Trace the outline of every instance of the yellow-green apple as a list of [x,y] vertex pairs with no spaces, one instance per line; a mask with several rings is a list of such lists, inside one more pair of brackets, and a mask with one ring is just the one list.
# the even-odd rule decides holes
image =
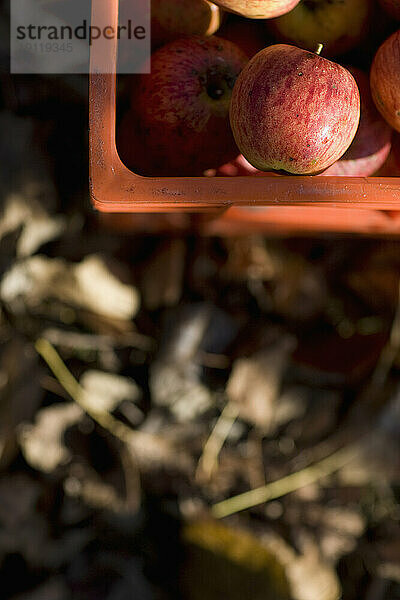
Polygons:
[[247,18],[258,19],[267,19],[277,17],[286,13],[291,10],[300,0],[214,0],[216,4],[228,11],[238,14]]
[[[155,52],[151,60],[151,74],[140,75],[131,97],[131,109],[135,127],[132,131],[132,153],[129,149],[129,143],[124,143],[124,155],[130,157],[130,163],[135,164],[139,173],[146,175],[201,175],[207,168],[215,168],[231,160],[239,154],[229,124],[229,108],[233,87],[238,75],[247,62],[247,58],[238,47],[231,42],[212,36],[207,38],[194,36],[172,41]],[[137,139],[141,140],[143,151],[137,157],[131,156],[137,147]],[[125,140],[130,137],[128,133],[124,133]]]
[[293,10],[283,16],[267,22],[267,27],[279,42],[285,42],[294,44],[308,50],[313,50],[319,42],[324,44],[324,55],[333,56],[346,52],[360,44],[370,30],[373,11],[373,5],[372,0],[301,0]]
[[389,154],[391,147],[392,130],[377,110],[372,99],[367,73],[353,67],[347,67],[355,79],[359,89],[361,102],[359,127],[352,143],[344,155],[320,175],[327,176],[343,176],[366,177],[375,173],[385,162]]
[[218,32],[218,36],[233,42],[250,58],[270,43],[268,40],[268,36],[262,21],[254,21],[233,15],[229,15]]
[[395,19],[400,21],[400,0],[379,0],[380,4],[384,10],[387,14]]
[[152,47],[157,48],[166,43],[179,37],[196,35],[209,36],[215,33],[218,29],[221,23],[222,17],[222,10],[215,4],[206,0],[151,0],[151,31]]
[[400,131],[400,29],[387,39],[379,48],[375,56],[371,67],[370,78],[370,83],[372,96],[377,107],[384,118],[395,130]]
[[357,85],[351,73],[345,68],[314,53],[290,45],[278,44],[266,48],[254,56],[239,75],[233,91],[230,112],[230,120],[235,139],[240,151],[253,166],[263,171],[274,170],[297,174],[316,174],[323,171],[341,157],[351,144],[358,126],[360,114],[360,98]]

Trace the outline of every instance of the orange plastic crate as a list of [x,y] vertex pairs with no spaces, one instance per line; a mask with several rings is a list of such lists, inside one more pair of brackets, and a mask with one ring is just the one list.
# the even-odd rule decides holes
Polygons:
[[[90,124],[90,192],[94,207],[103,213],[115,213],[114,222],[118,227],[154,230],[197,228],[200,233],[225,235],[247,233],[254,231],[281,233],[333,232],[400,235],[400,177],[383,177],[361,178],[296,176],[265,177],[251,176],[225,177],[184,177],[180,178],[144,177],[130,171],[120,160],[116,146],[116,78],[117,40],[107,42],[107,74],[102,73],[104,62],[104,46],[93,45],[91,51],[90,102],[89,120]],[[119,0],[92,0],[93,22],[106,22],[112,26],[117,27]],[[147,216],[132,213],[154,213]],[[206,213],[197,216],[193,213]]]

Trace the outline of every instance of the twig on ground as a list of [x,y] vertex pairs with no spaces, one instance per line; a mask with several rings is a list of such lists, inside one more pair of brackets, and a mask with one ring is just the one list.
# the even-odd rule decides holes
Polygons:
[[135,332],[129,332],[125,334],[107,335],[82,333],[55,328],[48,328],[43,332],[42,337],[46,339],[54,346],[63,346],[74,349],[85,350],[106,351],[116,347],[131,347],[146,351],[150,351],[154,349],[155,345],[155,341],[151,338],[145,335]]
[[195,476],[197,481],[208,480],[210,479],[218,463],[218,456],[229,433],[238,415],[239,410],[237,404],[232,402],[228,402],[221,413],[203,448],[203,451],[199,461]]
[[98,424],[117,438],[128,445],[133,451],[135,455],[145,461],[164,462],[169,460],[173,457],[176,461],[176,450],[168,442],[153,434],[137,430],[133,430],[110,414],[110,413],[93,410],[92,406],[86,401],[85,395],[85,391],[69,370],[58,353],[48,340],[41,338],[36,341],[35,348],[45,361],[62,387],[77,404]]
[[279,498],[291,492],[293,492],[319,480],[337,471],[356,457],[360,451],[360,446],[358,444],[344,447],[324,459],[305,468],[266,485],[232,497],[213,505],[212,510],[213,517],[222,518],[247,509],[271,500]]

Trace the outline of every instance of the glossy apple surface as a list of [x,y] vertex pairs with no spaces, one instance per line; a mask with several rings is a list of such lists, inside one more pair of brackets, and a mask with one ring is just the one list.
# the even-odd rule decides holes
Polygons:
[[156,48],[179,37],[196,35],[209,36],[215,33],[218,29],[222,20],[222,11],[217,5],[207,0],[151,0],[151,31],[152,47]]
[[[124,155],[129,157],[129,163],[136,165],[137,172],[146,175],[172,176],[201,175],[205,169],[217,167],[231,160],[239,154],[229,124],[229,108],[233,86],[239,73],[247,62],[247,57],[231,42],[215,37],[192,37],[176,40],[162,47],[152,55],[151,74],[139,76],[131,98],[131,114],[136,127],[132,133],[132,152],[129,151],[129,143],[124,143]],[[141,143],[143,150],[138,153],[135,148]]]
[[297,174],[315,174],[324,170],[341,157],[351,144],[358,126],[360,114],[360,98],[357,85],[352,75],[345,68],[318,55],[289,45],[279,44],[263,49],[248,63],[238,78],[233,91],[230,113],[230,120],[236,142],[241,152],[252,165],[263,171],[274,170]]
[[215,3],[230,12],[232,12],[248,18],[257,19],[267,19],[277,17],[290,11],[300,0],[215,0]]
[[320,175],[366,177],[372,175],[384,164],[389,154],[391,147],[392,130],[377,110],[371,96],[368,76],[362,70],[352,67],[347,68],[354,77],[359,88],[361,103],[359,127],[352,143],[347,151],[341,158]]
[[319,42],[324,44],[324,56],[335,56],[348,51],[357,46],[367,34],[370,28],[372,13],[372,0],[301,0],[297,6],[290,12],[276,19],[267,22],[267,27],[279,42],[291,43],[305,49],[314,50]]
[[371,67],[370,78],[370,84],[373,99],[378,109],[384,118],[396,131],[400,131],[400,30],[389,37],[379,48],[375,56]]

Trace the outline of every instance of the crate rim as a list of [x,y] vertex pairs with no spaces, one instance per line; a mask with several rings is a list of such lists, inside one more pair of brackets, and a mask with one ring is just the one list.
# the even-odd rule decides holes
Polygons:
[[[256,176],[218,177],[145,177],[134,173],[125,166],[119,157],[116,145],[116,73],[117,39],[107,44],[107,73],[100,72],[99,65],[104,63],[104,54],[100,64],[100,52],[104,52],[104,45],[97,47],[95,43],[91,46],[89,88],[89,144],[90,194],[94,207],[102,212],[128,213],[135,212],[203,211],[220,213],[231,207],[306,207],[340,209],[350,208],[377,211],[400,211],[400,177],[370,177],[366,178],[298,176],[260,177]],[[118,10],[119,0],[92,0],[92,19],[98,22],[101,18],[115,27],[118,22]],[[400,219],[396,219],[396,231],[400,232]]]

